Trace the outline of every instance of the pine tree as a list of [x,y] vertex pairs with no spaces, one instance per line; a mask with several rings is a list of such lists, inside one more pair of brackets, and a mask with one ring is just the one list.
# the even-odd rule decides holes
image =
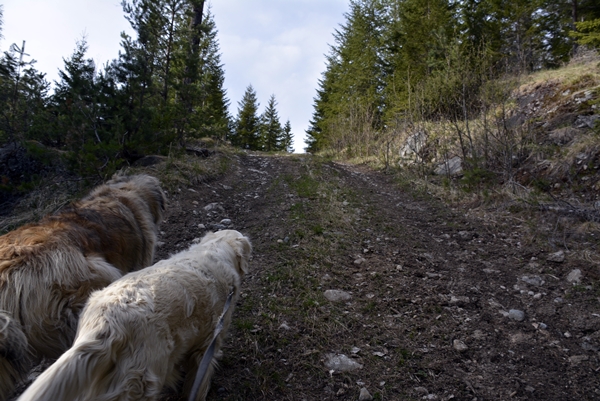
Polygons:
[[55,125],[56,140],[62,142],[68,149],[75,150],[82,149],[85,144],[90,141],[98,143],[102,142],[99,132],[100,117],[97,108],[95,79],[96,69],[94,61],[85,57],[88,47],[85,38],[77,42],[74,52],[69,59],[64,59],[64,70],[59,70],[59,77],[53,97],[53,102],[57,117]]
[[571,32],[572,36],[576,38],[578,43],[582,45],[585,45],[596,48],[600,48],[600,19],[594,19],[594,20],[578,22],[576,24],[577,32]]
[[293,142],[293,137],[291,124],[289,120],[287,120],[283,128],[283,134],[280,142],[278,146],[280,150],[290,153],[294,153]]
[[350,11],[345,15],[346,21],[334,35],[335,44],[331,46],[330,53],[327,58],[327,69],[320,84],[315,101],[313,119],[307,133],[307,151],[318,150],[326,142],[350,153],[364,153],[375,131],[381,127],[381,114],[383,103],[382,47],[381,34],[384,21],[382,3],[377,0],[351,0]]
[[194,87],[196,93],[193,105],[193,114],[194,118],[192,124],[195,128],[197,137],[211,137],[217,139],[225,139],[229,134],[231,119],[228,109],[229,103],[224,86],[225,76],[218,42],[216,25],[209,9],[203,23],[204,34],[199,44],[199,56],[200,74]]
[[246,149],[253,150],[260,150],[260,121],[257,113],[259,105],[256,93],[251,84],[246,89],[242,99],[238,104],[238,115],[234,124],[234,129],[230,138],[233,145]]
[[45,74],[41,73],[34,68],[35,60],[25,61],[25,40],[20,48],[14,43],[0,58],[0,146],[7,142],[22,142],[28,139],[40,139],[48,132],[45,126],[46,110],[48,102],[50,85],[45,78]]
[[260,118],[260,126],[262,150],[269,152],[277,150],[280,150],[280,143],[283,135],[283,131],[276,108],[277,104],[274,93],[269,99],[266,109]]
[[445,60],[445,51],[456,27],[453,17],[453,10],[448,0],[407,0],[396,3],[387,9],[387,24],[384,35],[386,72],[385,77],[386,121],[398,120],[398,116],[406,116],[407,111],[412,106],[411,102],[415,89],[436,69],[441,67]]

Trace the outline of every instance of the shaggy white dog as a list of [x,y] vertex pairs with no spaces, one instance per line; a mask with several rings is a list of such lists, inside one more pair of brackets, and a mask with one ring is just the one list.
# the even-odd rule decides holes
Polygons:
[[[198,365],[213,337],[213,333],[229,296],[233,292],[231,304],[224,317],[223,330],[216,339],[215,351],[218,351],[227,328],[240,290],[241,278],[246,272],[251,250],[250,241],[236,230],[225,230],[205,235],[199,244],[145,269],[126,275],[106,288],[93,293],[82,314],[74,345],[40,376],[18,400],[23,401],[54,401],[83,400],[106,401],[155,400],[165,385],[172,386],[184,375],[184,393],[189,393],[194,381]],[[201,385],[198,399],[204,399],[209,388],[213,368],[212,363]]]
[[166,200],[158,179],[147,175],[118,177],[92,190],[88,196],[64,208],[59,213],[47,216],[38,223],[26,225],[0,237],[0,401],[6,399],[28,370],[43,358],[56,359],[72,345],[81,311],[90,294],[95,290],[103,288],[126,273],[148,266],[152,263],[157,237],[158,225],[162,221]]

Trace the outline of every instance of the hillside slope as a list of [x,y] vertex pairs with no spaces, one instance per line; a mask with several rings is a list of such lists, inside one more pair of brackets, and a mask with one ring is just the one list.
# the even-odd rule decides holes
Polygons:
[[[251,236],[255,249],[251,275],[245,280],[243,298],[238,306],[221,366],[214,380],[209,399],[231,400],[252,399],[277,400],[358,399],[361,388],[365,388],[377,399],[500,399],[590,400],[600,398],[600,363],[599,266],[581,254],[565,252],[523,237],[517,220],[474,219],[449,208],[425,194],[398,185],[387,176],[369,170],[308,157],[273,157],[250,155],[233,158],[237,166],[221,178],[172,193],[158,258],[183,248],[207,229],[219,229],[223,219],[231,219],[231,226]],[[346,355],[363,367],[343,374],[326,364],[332,355]],[[329,301],[326,290],[341,290],[350,298],[340,301]]]

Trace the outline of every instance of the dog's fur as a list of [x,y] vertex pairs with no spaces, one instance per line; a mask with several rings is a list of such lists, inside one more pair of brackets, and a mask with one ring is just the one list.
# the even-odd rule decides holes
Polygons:
[[[206,235],[199,244],[143,270],[128,274],[104,289],[93,293],[82,314],[74,345],[38,378],[18,401],[56,401],[83,400],[113,401],[155,400],[165,385],[173,387],[183,373],[185,377],[183,388],[185,394],[189,395],[200,362],[213,337],[214,331],[229,294],[233,291],[231,303],[224,317],[223,329],[215,341],[215,356],[218,351],[230,321],[240,288],[241,279],[246,272],[251,250],[250,241],[236,230],[226,230]],[[202,382],[198,398],[204,400],[208,391],[215,358]]]
[[0,237],[0,401],[5,400],[16,384],[33,364],[44,358],[57,358],[71,346],[76,332],[79,315],[92,291],[103,288],[128,272],[148,266],[152,263],[159,224],[162,220],[166,199],[157,179],[146,174],[128,177],[118,177],[92,190],[89,195],[54,215],[47,216],[38,223],[24,226]]

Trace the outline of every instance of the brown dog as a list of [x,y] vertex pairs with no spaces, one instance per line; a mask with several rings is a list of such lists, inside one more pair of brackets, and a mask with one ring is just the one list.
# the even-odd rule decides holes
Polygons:
[[[157,399],[164,386],[175,384],[181,373],[185,375],[184,392],[189,393],[195,378],[199,363],[211,341],[220,317],[224,310],[223,329],[216,338],[214,350],[218,353],[239,295],[241,279],[246,272],[252,246],[245,236],[234,230],[225,230],[206,235],[199,244],[145,269],[128,274],[107,287],[92,294],[82,314],[74,344],[25,391],[18,401],[149,401]],[[209,387],[212,365],[199,384],[198,400],[204,400]]]
[[159,224],[162,220],[166,199],[157,179],[146,175],[116,178],[96,188],[86,197],[57,214],[46,217],[38,223],[24,226],[0,237],[0,401],[5,400],[26,371],[43,357],[56,358],[70,347],[74,338],[80,313],[91,292],[106,286],[128,272],[148,266],[152,263]]

